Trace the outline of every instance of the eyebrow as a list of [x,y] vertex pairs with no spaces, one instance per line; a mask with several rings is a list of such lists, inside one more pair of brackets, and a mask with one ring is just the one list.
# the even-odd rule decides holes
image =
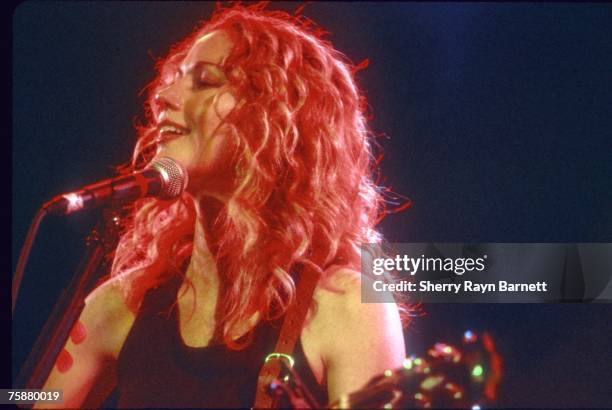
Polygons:
[[194,69],[207,66],[213,66],[223,71],[223,68],[218,64],[206,61],[198,61],[185,68],[185,70],[181,64],[178,68],[178,71],[181,76],[184,76],[188,74],[186,73],[194,70]]
[[162,64],[159,73],[159,75],[163,83],[167,84],[171,83],[175,80],[178,72],[182,76],[182,72],[181,63],[178,58],[170,58]]

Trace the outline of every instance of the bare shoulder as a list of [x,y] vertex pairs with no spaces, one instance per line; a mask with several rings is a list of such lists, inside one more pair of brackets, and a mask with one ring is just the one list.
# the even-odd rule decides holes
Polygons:
[[113,321],[131,313],[125,302],[123,287],[121,281],[116,278],[112,278],[97,287],[86,297],[85,302],[86,307],[83,313],[87,313],[87,316],[91,316],[99,321]]
[[[44,389],[62,389],[64,393],[64,401],[59,408],[97,407],[111,391],[115,383],[115,367],[118,354],[133,323],[133,316],[123,301],[123,296],[119,282],[115,280],[109,280],[92,291],[85,300],[85,306],[73,328],[53,368],[44,385]],[[42,403],[37,403],[35,407],[47,407]]]
[[372,331],[376,331],[381,337],[390,336],[397,336],[402,330],[398,307],[393,303],[364,303],[361,296],[362,280],[370,280],[361,276],[360,272],[347,268],[340,268],[330,272],[328,276],[322,279],[315,292],[314,298],[316,305],[316,311],[312,318],[313,322],[324,330],[329,330],[336,334],[339,330],[352,333],[353,338],[364,332],[372,337]]
[[79,319],[80,324],[95,342],[97,350],[102,354],[116,358],[128,332],[135,319],[135,315],[126,305],[121,283],[118,279],[112,278],[99,286],[90,293],[85,300],[85,307]]
[[322,280],[315,291],[314,299],[316,306],[313,314],[302,336],[304,347],[310,347],[313,356],[319,357],[322,364],[329,394],[331,401],[343,394],[356,390],[366,384],[370,378],[389,369],[401,366],[405,353],[405,348],[402,327],[398,307],[393,303],[363,303],[361,296],[361,274],[354,270],[342,267],[332,271]]

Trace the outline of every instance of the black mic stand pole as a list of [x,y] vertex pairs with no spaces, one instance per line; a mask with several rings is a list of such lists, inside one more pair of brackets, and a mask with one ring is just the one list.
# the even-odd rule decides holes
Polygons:
[[116,210],[105,210],[101,219],[87,238],[87,252],[85,256],[67,288],[63,291],[27,359],[21,369],[14,387],[24,389],[38,389],[42,388],[51,371],[59,353],[64,346],[75,323],[79,317],[84,307],[84,299],[108,270],[108,261],[105,261],[105,257],[117,244],[119,235],[120,213]]

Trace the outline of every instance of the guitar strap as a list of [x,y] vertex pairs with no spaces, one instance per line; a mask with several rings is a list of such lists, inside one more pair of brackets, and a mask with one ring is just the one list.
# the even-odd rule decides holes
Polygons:
[[320,277],[320,273],[311,266],[304,265],[301,272],[294,301],[287,310],[274,351],[266,357],[265,362],[260,371],[258,378],[254,409],[273,408],[276,406],[276,398],[269,394],[269,385],[274,379],[278,378],[281,370],[281,365],[280,360],[288,360],[292,366],[293,362],[292,355],[296,343],[299,337],[308,311],[311,304],[314,291]]

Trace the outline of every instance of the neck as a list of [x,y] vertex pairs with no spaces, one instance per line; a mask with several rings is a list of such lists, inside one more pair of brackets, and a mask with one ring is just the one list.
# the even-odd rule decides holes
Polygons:
[[216,261],[216,245],[217,239],[213,227],[221,209],[225,206],[225,203],[211,197],[201,197],[196,202],[197,205],[196,210],[197,214],[195,223],[192,254],[186,275],[190,280],[199,279],[206,279],[218,281],[218,277]]

